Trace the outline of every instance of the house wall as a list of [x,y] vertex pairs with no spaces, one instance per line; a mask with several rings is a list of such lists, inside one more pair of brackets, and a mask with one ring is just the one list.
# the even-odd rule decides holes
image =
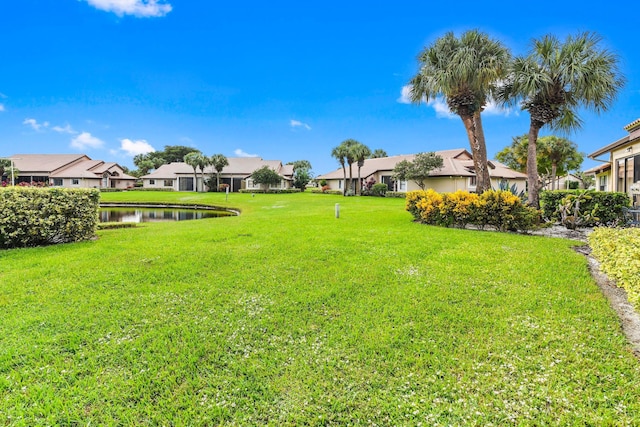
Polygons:
[[625,192],[632,196],[631,187],[635,184],[640,185],[640,139],[634,142],[623,146],[611,152],[611,163],[610,182],[609,187],[611,191]]
[[[172,189],[177,191],[177,179],[152,179],[144,178],[143,181],[143,188],[162,189]],[[169,183],[171,185],[165,185]]]

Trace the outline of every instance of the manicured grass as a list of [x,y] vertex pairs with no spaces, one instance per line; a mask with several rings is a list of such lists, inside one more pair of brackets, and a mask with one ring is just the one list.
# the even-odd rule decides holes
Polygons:
[[[634,425],[640,423],[640,367],[621,333],[618,320],[589,275],[585,259],[570,248],[576,242],[542,237],[436,228],[413,223],[402,199],[352,198],[314,194],[244,195],[202,194],[131,192],[103,194],[103,200],[189,202],[241,208],[242,216],[170,223],[147,223],[134,228],[101,230],[97,241],[0,252],[0,425],[509,425]],[[341,219],[334,218],[334,203],[341,203]]]

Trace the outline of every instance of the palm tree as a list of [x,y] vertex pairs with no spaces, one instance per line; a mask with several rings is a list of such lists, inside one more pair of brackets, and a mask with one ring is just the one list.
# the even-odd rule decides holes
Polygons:
[[529,141],[527,163],[528,187],[528,205],[539,208],[539,191],[541,187],[537,169],[536,154],[539,131],[545,126],[555,130],[568,131],[579,129],[582,123],[576,111],[582,106],[598,113],[607,110],[624,83],[624,79],[618,69],[618,59],[615,54],[599,47],[600,37],[593,33],[584,33],[574,36],[568,36],[563,43],[553,36],[548,35],[533,41],[532,51],[526,56],[515,58],[510,75],[501,91],[502,102],[513,103],[522,100],[522,108],[530,113]]
[[354,193],[353,182],[352,165],[356,160],[354,151],[354,147],[361,143],[353,139],[346,139],[341,144],[345,150],[345,160],[349,167],[349,190],[352,195]]
[[491,188],[487,159],[486,146],[481,117],[481,113],[487,104],[492,99],[497,85],[505,76],[511,56],[507,48],[500,42],[477,30],[469,30],[458,39],[451,31],[438,39],[430,46],[425,48],[419,55],[420,68],[418,73],[410,82],[411,88],[410,93],[412,102],[417,103],[433,99],[440,95],[443,96],[450,110],[461,118],[466,130],[472,153],[477,181],[477,191],[480,193]]
[[388,157],[388,156],[387,152],[383,149],[375,149],[369,157],[370,158],[381,158]]
[[343,188],[343,195],[346,195],[346,172],[345,165],[346,161],[347,153],[346,147],[342,144],[338,145],[338,146],[334,147],[331,153],[331,156],[338,160],[343,170],[343,174],[344,178],[343,183],[344,183]]
[[218,191],[220,186],[220,174],[225,166],[228,166],[229,164],[227,157],[222,154],[215,154],[210,157],[210,163],[213,167],[216,172],[216,191]]
[[194,191],[198,192],[197,183],[197,167],[201,164],[201,160],[202,154],[199,152],[190,152],[184,156],[184,162],[192,167],[194,171]]
[[361,194],[361,169],[364,164],[365,160],[371,155],[371,151],[369,147],[359,142],[358,142],[351,147],[352,153],[356,162],[357,162],[358,170],[357,187],[356,189],[359,194]]
[[204,188],[205,184],[204,173],[204,169],[208,166],[212,164],[210,158],[205,155],[199,155],[201,156],[197,158],[197,164],[200,169],[201,173],[201,177],[202,189],[203,193],[205,190]]

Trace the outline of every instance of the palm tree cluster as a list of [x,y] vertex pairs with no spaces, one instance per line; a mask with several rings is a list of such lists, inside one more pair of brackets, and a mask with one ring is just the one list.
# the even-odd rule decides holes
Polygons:
[[[188,153],[184,156],[183,161],[194,169],[194,180],[196,183],[195,191],[204,191],[204,185],[205,181],[204,176],[204,169],[209,166],[212,166],[216,172],[216,190],[220,185],[220,173],[224,167],[229,164],[228,159],[222,154],[214,154],[210,158],[198,151]],[[200,189],[197,188],[197,169],[200,168],[202,188]]]
[[482,127],[481,114],[490,101],[495,101],[505,105],[520,105],[521,109],[528,111],[530,116],[529,141],[527,156],[528,204],[539,208],[538,192],[540,188],[536,159],[538,133],[544,127],[564,131],[576,130],[582,124],[577,112],[582,107],[598,112],[606,111],[625,82],[618,69],[618,56],[600,46],[601,39],[593,33],[583,33],[569,37],[563,42],[550,35],[533,41],[533,47],[527,55],[514,58],[502,43],[477,30],[470,30],[457,37],[449,32],[419,53],[419,71],[410,81],[412,103],[421,103],[442,95],[451,111],[462,119],[473,155],[478,191],[482,192],[490,188],[484,132]]
[[[362,188],[360,172],[366,159],[371,157],[372,153],[369,147],[360,142],[353,139],[347,139],[333,149],[331,155],[337,159],[343,170],[344,180],[343,195],[355,194],[360,193]],[[355,162],[358,168],[357,188],[354,188],[354,184],[352,172],[352,166]],[[347,190],[346,166],[349,165],[349,186]],[[383,150],[376,150],[381,155]]]

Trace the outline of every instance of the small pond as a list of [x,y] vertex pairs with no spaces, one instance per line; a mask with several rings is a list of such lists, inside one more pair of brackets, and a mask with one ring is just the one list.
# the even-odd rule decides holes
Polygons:
[[223,210],[215,210],[176,208],[166,207],[101,207],[99,210],[99,216],[100,222],[128,222],[132,223],[149,222],[178,221],[233,216],[234,213]]

